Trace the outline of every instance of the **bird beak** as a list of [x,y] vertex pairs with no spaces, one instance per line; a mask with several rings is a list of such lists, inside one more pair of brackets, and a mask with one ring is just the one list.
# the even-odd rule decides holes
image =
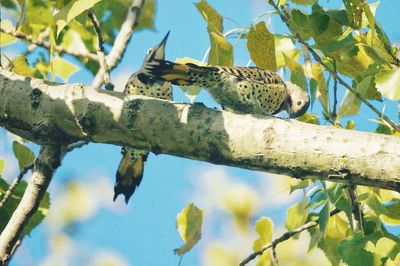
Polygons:
[[156,59],[164,59],[165,55],[165,49],[168,38],[170,31],[168,31],[168,32],[158,46],[154,48],[154,54],[153,58]]

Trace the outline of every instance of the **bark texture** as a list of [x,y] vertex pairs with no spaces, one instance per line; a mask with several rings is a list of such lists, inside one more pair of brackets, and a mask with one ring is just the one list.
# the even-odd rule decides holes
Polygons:
[[10,131],[39,144],[56,141],[64,143],[81,140],[129,146],[137,148],[150,148],[155,154],[162,153],[198,160],[250,169],[289,175],[296,178],[317,178],[351,184],[366,185],[400,191],[400,141],[399,137],[312,125],[292,120],[287,120],[270,117],[261,118],[248,115],[241,115],[209,109],[200,104],[193,105],[177,103],[139,96],[127,96],[116,92],[98,91],[82,84],[58,84],[36,79],[23,77],[0,69],[0,125]]

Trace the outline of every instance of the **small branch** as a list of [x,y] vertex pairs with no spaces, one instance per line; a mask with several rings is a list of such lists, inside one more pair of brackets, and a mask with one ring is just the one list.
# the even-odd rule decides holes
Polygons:
[[43,145],[36,160],[35,159],[34,168],[29,183],[19,204],[5,228],[1,233],[0,238],[0,261],[1,265],[8,263],[11,258],[11,255],[21,237],[26,226],[32,216],[37,210],[41,201],[43,198],[54,173],[60,164],[62,155],[60,146],[56,144],[55,146]]
[[88,144],[90,142],[88,141],[79,141],[68,145],[66,148],[66,152],[69,152],[77,148],[80,148]]
[[[282,236],[274,240],[266,245],[261,249],[251,254],[244,260],[240,263],[240,266],[244,266],[245,265],[256,258],[258,256],[262,255],[267,249],[276,247],[279,244],[289,239],[295,235],[318,225],[319,220],[315,220],[317,221],[312,221],[305,224],[292,231],[285,232]],[[330,216],[333,216],[341,212],[339,209],[334,209],[330,214]]]
[[[21,32],[17,32],[0,28],[0,31],[4,33],[15,37],[19,39],[27,41],[31,44],[43,47],[49,49],[50,49],[51,45],[49,42],[45,42],[39,39],[34,39],[32,35],[27,35]],[[84,53],[75,51],[67,48],[65,48],[58,46],[54,46],[54,51],[58,52],[59,53],[64,53],[77,57],[89,58],[93,60],[97,61],[97,55],[89,52]]]
[[364,223],[364,215],[361,209],[360,210],[360,206],[359,202],[356,201],[356,187],[355,185],[351,185],[348,190],[351,202],[352,202],[352,211],[353,217],[356,223],[355,222],[356,227],[358,230],[362,230]]
[[111,85],[113,91],[113,86],[110,82],[110,77],[109,68],[106,60],[104,48],[104,41],[101,32],[100,26],[96,16],[92,9],[88,11],[88,15],[91,20],[98,39],[97,46],[97,54],[99,63],[102,70],[104,74],[104,78],[103,80],[106,85],[106,87]]
[[22,169],[17,177],[15,178],[2,199],[0,203],[0,208],[2,208],[12,194],[15,188],[19,183],[22,179],[23,177],[29,170],[33,168],[33,164],[29,164]]
[[[125,51],[128,43],[132,35],[134,29],[138,22],[139,17],[144,4],[144,0],[132,0],[132,3],[128,11],[127,16],[115,40],[112,48],[110,52],[106,58],[110,70],[114,69],[118,64],[122,58]],[[92,85],[95,88],[100,88],[104,80],[104,71],[101,67],[93,80]]]
[[272,248],[272,253],[273,263],[275,266],[279,266],[279,261],[277,257],[276,250],[276,245],[272,245],[271,250]]
[[[336,126],[337,112],[337,80],[335,76],[334,79],[334,84],[333,88],[334,92],[334,97],[333,108],[331,117],[333,121],[335,124]],[[337,75],[336,65],[336,61],[337,60],[333,59],[334,71]]]
[[311,46],[305,41],[301,38],[299,34],[292,30],[289,24],[289,20],[290,16],[288,11],[284,8],[280,9],[273,0],[268,0],[269,4],[273,6],[278,13],[282,20],[287,26],[290,31],[298,41],[300,43],[304,45],[310,52],[313,56],[316,61],[331,73],[332,76],[342,85],[351,92],[360,100],[365,104],[380,117],[392,126],[395,131],[400,132],[400,126],[397,125],[365,99],[362,95],[348,84],[333,70],[328,66]]

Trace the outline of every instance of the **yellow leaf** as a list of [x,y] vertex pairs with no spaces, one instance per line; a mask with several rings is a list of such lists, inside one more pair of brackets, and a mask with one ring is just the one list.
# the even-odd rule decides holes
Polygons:
[[29,65],[25,56],[19,55],[14,58],[12,62],[12,71],[20,75],[28,77],[42,78],[42,77],[39,71],[33,68]]
[[210,34],[211,44],[211,48],[208,63],[212,65],[228,66],[232,66],[233,64],[233,48],[231,44],[220,34],[215,32],[211,32]]
[[4,169],[4,161],[1,157],[0,159],[0,175],[1,175]]
[[197,8],[207,23],[209,32],[213,31],[221,33],[223,32],[222,16],[211,6],[205,0],[201,0],[201,1],[195,4]]
[[66,82],[71,75],[76,72],[79,68],[75,65],[71,63],[67,60],[57,55],[53,59],[53,63],[52,61],[53,67],[53,72],[54,74],[59,76],[60,77]]
[[20,169],[21,169],[34,162],[35,157],[33,153],[29,148],[22,144],[16,141],[14,141],[12,145],[14,154],[18,161]]
[[201,228],[203,220],[203,210],[199,208],[192,203],[189,203],[177,216],[176,227],[181,237],[184,241],[184,244],[179,248],[174,250],[175,254],[182,255],[191,250],[194,245],[200,240],[201,236]]
[[251,26],[249,33],[247,37],[247,47],[250,53],[251,58],[256,65],[258,67],[270,70],[276,72],[277,70],[275,50],[275,41],[274,36],[267,28],[265,22],[259,22],[255,27]]
[[57,37],[66,25],[76,17],[85,11],[92,7],[101,0],[76,0],[71,2],[60,10],[54,17],[55,24],[57,25]]
[[[11,43],[15,41],[16,39],[16,38],[10,35],[6,34],[2,32],[0,32],[0,46],[3,46]],[[9,30],[13,30],[13,26],[11,21],[9,20],[1,20],[0,22],[0,26],[2,29]]]
[[306,197],[304,200],[291,206],[287,211],[285,226],[288,230],[293,230],[302,225],[303,225],[307,218],[308,212],[307,208],[307,204]]
[[289,57],[297,61],[300,55],[301,54],[299,50],[297,50],[293,43],[293,41],[289,38],[285,36],[279,35],[274,35],[275,43],[275,49],[276,63],[278,68],[285,66],[285,62],[283,54],[284,53]]
[[267,217],[261,217],[256,223],[255,227],[255,231],[258,233],[259,237],[253,244],[253,250],[256,251],[260,250],[264,245],[268,244],[272,240],[273,228],[273,223],[271,219]]
[[400,68],[396,69],[384,70],[381,70],[375,77],[376,87],[378,91],[382,93],[382,95],[383,95],[389,99],[394,101],[400,99]]

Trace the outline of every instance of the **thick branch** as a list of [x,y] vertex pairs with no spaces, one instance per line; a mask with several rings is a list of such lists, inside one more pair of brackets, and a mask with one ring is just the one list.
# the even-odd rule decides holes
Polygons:
[[[132,4],[129,8],[126,19],[122,25],[111,50],[107,57],[107,61],[109,69],[111,70],[115,68],[121,60],[124,53],[127,45],[132,35],[134,29],[138,22],[139,17],[144,4],[144,0],[132,0]],[[92,83],[92,87],[98,88],[102,85],[104,78],[104,71],[101,67],[96,75]]]
[[50,136],[69,143],[81,140],[130,146],[137,148],[149,148],[155,153],[161,153],[250,169],[289,175],[298,178],[317,178],[351,184],[366,185],[400,191],[400,141],[399,137],[307,124],[292,120],[287,120],[270,117],[259,118],[249,115],[241,115],[209,109],[200,104],[175,103],[142,96],[128,96],[117,92],[97,91],[81,84],[58,84],[36,79],[27,78],[0,69],[0,125],[18,135],[40,144],[47,143]]
[[61,151],[59,146],[55,145],[53,146],[43,145],[38,157],[35,162],[31,178],[22,199],[5,228],[0,236],[0,261],[2,265],[7,263],[15,246],[20,238],[27,224],[31,217],[37,210],[40,203],[43,198],[56,168],[59,166],[61,157]]
[[[34,45],[40,46],[45,48],[50,49],[51,45],[49,42],[46,42],[40,39],[36,39],[34,38],[30,35],[25,35],[24,33],[20,32],[16,32],[11,30],[7,30],[3,28],[0,28],[0,31],[6,34],[11,35],[19,39],[24,40]],[[89,52],[84,53],[58,46],[54,46],[54,51],[58,52],[59,53],[64,53],[77,57],[89,58],[93,60],[98,60],[97,55]]]

